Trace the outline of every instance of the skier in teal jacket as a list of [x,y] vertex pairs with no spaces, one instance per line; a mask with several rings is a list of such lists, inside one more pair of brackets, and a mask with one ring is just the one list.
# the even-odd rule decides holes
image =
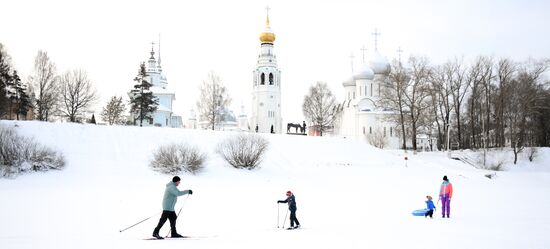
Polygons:
[[158,239],[164,239],[159,234],[160,230],[168,218],[170,222],[171,232],[171,237],[184,237],[176,232],[176,222],[177,216],[174,208],[177,201],[177,197],[187,194],[193,194],[193,190],[188,190],[180,191],[177,187],[181,181],[180,177],[174,176],[171,182],[166,184],[166,188],[164,194],[162,206],[163,206],[163,211],[157,227],[154,229],[153,236]]

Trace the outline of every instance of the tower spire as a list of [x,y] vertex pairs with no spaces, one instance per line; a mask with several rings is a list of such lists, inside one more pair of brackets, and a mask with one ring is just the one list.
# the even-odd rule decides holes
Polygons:
[[266,26],[269,27],[270,27],[269,14],[270,7],[268,6],[266,6]]
[[162,65],[161,64],[161,48],[160,50],[161,46],[161,36],[159,32],[158,48],[158,66]]

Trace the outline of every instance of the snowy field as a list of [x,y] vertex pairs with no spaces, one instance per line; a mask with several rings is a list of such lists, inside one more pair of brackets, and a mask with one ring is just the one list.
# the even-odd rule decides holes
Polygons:
[[[459,161],[448,159],[445,153],[404,154],[400,151],[379,150],[361,142],[338,138],[277,135],[264,134],[270,142],[269,150],[260,168],[252,171],[231,169],[215,152],[216,144],[234,133],[163,128],[115,127],[75,124],[62,124],[0,121],[0,125],[15,127],[19,133],[63,152],[67,161],[65,170],[22,175],[14,179],[0,179],[0,249],[117,248],[225,248],[245,249],[270,248],[545,248],[550,248],[550,149],[541,150],[532,164],[521,158],[520,165],[498,173],[496,178],[488,179],[484,175],[491,172],[477,169]],[[180,234],[202,237],[197,239],[153,241],[142,239],[150,237],[160,215],[162,197],[165,185],[173,177],[154,172],[148,167],[154,150],[160,145],[182,141],[196,145],[209,155],[205,170],[196,176],[182,173],[181,190],[192,188],[194,195],[180,197],[176,206],[176,212],[183,206],[177,227]],[[439,205],[433,219],[412,216],[411,211],[425,207],[425,195],[432,195],[437,203],[438,189],[443,175],[447,175],[454,187],[450,219],[441,219]],[[302,229],[290,231],[278,229],[277,216],[279,210],[281,227],[287,207],[276,200],[284,199],[287,189],[295,193],[298,208],[297,216],[302,225]],[[149,220],[124,232],[119,230],[151,216]],[[161,231],[161,235],[168,233],[168,222]],[[404,155],[409,158],[405,167]]]

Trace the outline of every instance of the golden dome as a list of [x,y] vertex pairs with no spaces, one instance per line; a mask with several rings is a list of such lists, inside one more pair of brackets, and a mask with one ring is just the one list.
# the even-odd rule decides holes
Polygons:
[[271,31],[270,26],[269,20],[269,16],[267,16],[266,23],[266,27],[264,31],[260,35],[260,40],[262,44],[265,43],[273,44],[273,43],[275,40],[275,34]]

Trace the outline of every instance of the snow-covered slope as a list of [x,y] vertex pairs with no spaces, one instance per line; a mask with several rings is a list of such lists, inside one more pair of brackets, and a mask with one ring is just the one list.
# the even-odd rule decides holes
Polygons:
[[[265,134],[271,145],[260,168],[252,171],[231,169],[215,152],[216,144],[235,133],[162,128],[116,127],[75,124],[55,124],[39,122],[17,122],[1,121],[0,125],[15,126],[19,133],[63,152],[68,163],[64,170],[23,175],[15,179],[0,179],[0,248],[251,248],[550,248],[550,198],[549,150],[543,150],[529,169],[498,172],[495,180],[484,177],[487,172],[448,158],[444,153],[405,154],[401,152],[379,150],[364,143],[340,138],[294,136]],[[148,166],[154,149],[163,144],[183,141],[197,146],[209,155],[205,170],[197,175],[182,174],[180,189],[193,189],[194,195],[180,197],[175,210],[183,206],[177,227],[180,234],[202,236],[206,238],[186,240],[147,241],[159,217],[164,186],[173,177],[154,172]],[[454,186],[450,219],[442,219],[438,209],[433,219],[411,216],[411,210],[424,208],[425,195],[437,196],[442,175],[447,175]],[[303,229],[291,231],[277,229],[278,213],[281,227],[287,206],[276,204],[288,189],[295,193],[298,206],[297,214]],[[118,230],[152,216],[149,220],[122,233]],[[160,234],[166,235],[169,227],[166,223]],[[409,158],[405,167],[404,156]]]

